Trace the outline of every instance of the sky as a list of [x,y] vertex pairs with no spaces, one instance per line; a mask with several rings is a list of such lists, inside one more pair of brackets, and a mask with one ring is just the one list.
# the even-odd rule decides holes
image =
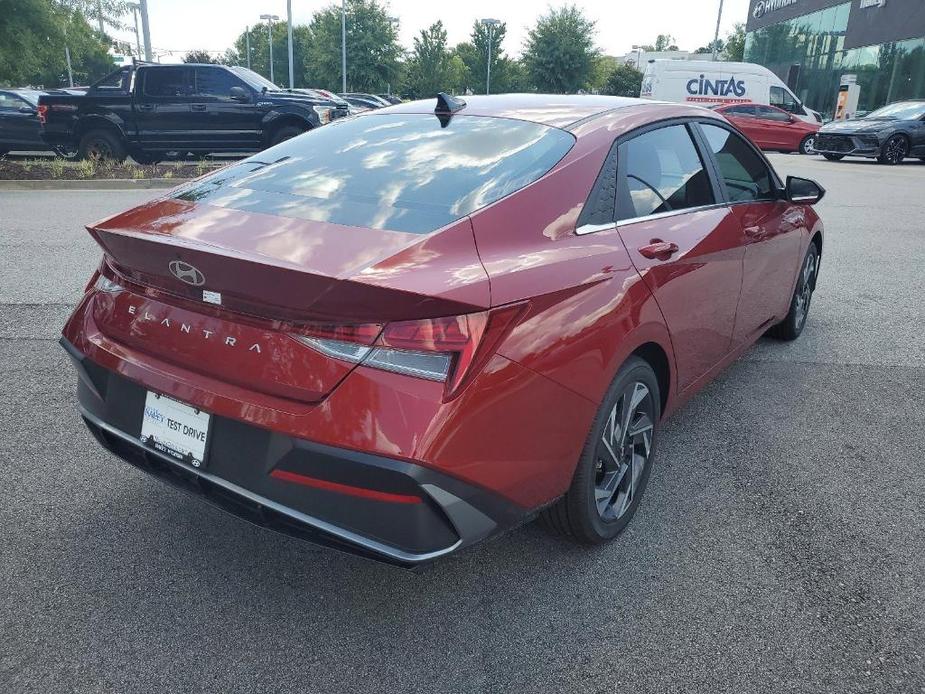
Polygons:
[[[631,51],[632,45],[653,43],[659,33],[673,34],[681,50],[694,50],[713,39],[719,0],[696,1],[684,0],[573,0],[589,19],[596,20],[596,43],[606,55],[622,55]],[[286,0],[148,0],[152,44],[157,52],[171,50],[179,54],[194,49],[221,51],[230,46],[247,24],[259,23],[259,14],[275,14],[286,19]],[[400,19],[399,34],[401,44],[410,50],[412,39],[420,31],[439,19],[447,29],[449,45],[468,39],[473,21],[489,16],[507,22],[507,36],[503,47],[509,56],[519,56],[529,28],[552,6],[559,6],[564,3],[488,0],[391,0],[385,3],[390,14]],[[750,0],[724,0],[720,35],[727,34],[736,22],[745,22]],[[331,0],[292,0],[294,22],[307,24],[315,11],[331,4]],[[134,31],[119,31],[119,37],[134,43]],[[125,24],[133,23],[129,14]]]

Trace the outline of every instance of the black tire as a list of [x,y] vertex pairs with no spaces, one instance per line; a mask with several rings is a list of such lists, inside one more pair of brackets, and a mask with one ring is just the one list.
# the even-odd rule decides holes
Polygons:
[[799,153],[805,155],[815,154],[814,144],[815,140],[815,134],[809,134],[803,138],[799,145]]
[[788,342],[797,339],[804,329],[810,306],[819,264],[818,251],[815,244],[811,242],[800,269],[800,274],[794,290],[787,315],[784,320],[772,327],[767,333],[771,336]]
[[282,142],[297,136],[305,132],[305,128],[293,125],[280,127],[273,135],[270,142],[270,146],[274,146]]
[[93,129],[84,134],[81,138],[78,149],[78,155],[80,159],[88,159],[94,161],[110,161],[120,163],[124,161],[127,154],[125,144],[119,135],[111,130],[99,129]]
[[[609,541],[621,533],[637,510],[651,472],[656,450],[657,426],[661,413],[661,402],[657,377],[651,366],[641,358],[632,356],[623,364],[613,381],[594,420],[567,493],[552,506],[542,512],[540,521],[549,529],[579,543],[599,544]],[[626,405],[629,401],[631,405],[627,427]],[[627,429],[633,437],[627,440]]]
[[823,153],[824,158],[831,161],[840,161],[847,155],[843,154]]
[[895,165],[902,163],[909,152],[909,142],[905,136],[900,134],[897,134],[892,136],[885,142],[877,159],[880,164]]

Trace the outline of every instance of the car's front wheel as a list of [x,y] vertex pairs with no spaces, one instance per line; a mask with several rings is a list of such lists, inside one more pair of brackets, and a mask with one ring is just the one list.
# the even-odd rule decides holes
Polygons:
[[650,474],[655,452],[656,428],[661,412],[658,380],[651,366],[641,358],[633,356],[624,363],[611,385],[598,412],[580,458],[569,490],[556,504],[543,512],[542,519],[547,527],[578,542],[589,544],[603,543],[617,536],[626,526],[637,510]]
[[271,146],[279,144],[287,140],[295,137],[305,132],[304,128],[297,126],[284,126],[275,132],[271,139]]
[[841,154],[823,153],[824,158],[831,161],[840,161],[847,155]]
[[769,329],[768,334],[779,339],[791,341],[800,336],[805,325],[815,285],[815,280],[818,269],[819,254],[815,244],[811,242],[805,256],[791,301],[788,313],[784,320]]
[[908,153],[909,149],[909,145],[907,139],[902,135],[898,134],[890,137],[883,146],[877,160],[882,164],[895,165],[901,163]]
[[803,138],[804,139],[800,142],[799,149],[800,154],[806,155],[815,153],[814,143],[815,143],[815,134],[810,134]]

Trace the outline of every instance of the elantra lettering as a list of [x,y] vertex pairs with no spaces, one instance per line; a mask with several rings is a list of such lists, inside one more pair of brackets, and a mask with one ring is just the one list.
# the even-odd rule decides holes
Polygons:
[[[145,321],[156,322],[163,326],[169,328],[173,325],[168,317],[160,319],[145,309],[141,315],[141,320]],[[179,325],[179,333],[192,335],[192,325],[180,322]],[[225,336],[222,344],[231,347],[238,347],[237,338],[229,336]],[[216,331],[206,329],[202,329],[198,331],[205,340],[210,340]],[[262,355],[262,346],[258,343],[252,343],[246,350]],[[128,313],[134,316],[138,316],[138,307],[131,304],[128,308]]]

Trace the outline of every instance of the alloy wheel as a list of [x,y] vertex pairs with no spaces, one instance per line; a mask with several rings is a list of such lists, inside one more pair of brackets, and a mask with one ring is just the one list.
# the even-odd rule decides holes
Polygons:
[[609,415],[596,450],[596,466],[594,482],[594,500],[599,516],[606,521],[613,521],[623,517],[638,496],[639,485],[650,459],[654,424],[654,408],[650,389],[641,381],[632,381],[621,393]]
[[815,137],[811,135],[804,139],[801,145],[801,153],[810,155],[815,153]]
[[808,314],[809,306],[812,296],[812,281],[815,270],[816,260],[816,255],[813,253],[809,253],[806,258],[800,279],[800,286],[798,287],[795,304],[795,321],[798,328],[802,328]]
[[898,164],[906,157],[906,142],[904,138],[900,136],[894,136],[888,140],[884,147],[883,159],[890,164]]
[[88,145],[86,152],[87,158],[93,161],[98,162],[102,161],[111,157],[112,153],[108,144],[102,140],[95,140]]

